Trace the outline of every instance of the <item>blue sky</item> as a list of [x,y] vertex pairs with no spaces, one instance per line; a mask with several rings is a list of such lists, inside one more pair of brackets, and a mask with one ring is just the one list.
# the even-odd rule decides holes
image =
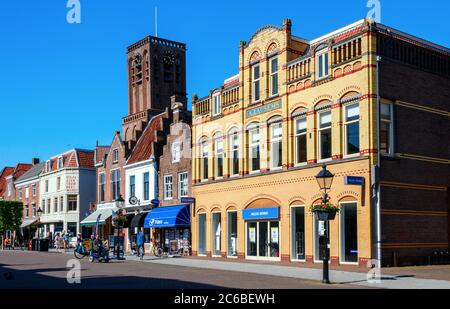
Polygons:
[[[294,34],[310,40],[365,17],[368,11],[365,0],[337,1],[245,1],[239,0],[215,1],[97,0],[81,0],[81,25],[66,23],[67,0],[2,0],[0,6],[0,116],[2,127],[2,141],[0,145],[0,168],[20,162],[30,162],[32,157],[38,157],[42,160],[74,147],[92,149],[98,139],[101,144],[110,144],[115,130],[121,129],[121,119],[127,112],[126,47],[145,36],[154,34],[154,7],[158,6],[158,33],[160,37],[181,41],[187,44],[188,93],[207,94],[208,90],[222,83],[223,79],[238,73],[238,48],[240,40],[248,40],[258,28],[267,24],[281,25],[283,17],[292,18]],[[381,0],[383,23],[442,45],[450,46],[448,19],[450,4],[448,0],[423,1],[415,0]]]

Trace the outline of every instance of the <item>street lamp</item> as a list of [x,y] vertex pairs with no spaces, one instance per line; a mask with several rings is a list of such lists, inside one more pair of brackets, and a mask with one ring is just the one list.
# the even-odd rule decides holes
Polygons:
[[[329,224],[327,222],[331,219],[329,215],[325,216],[319,216],[320,212],[316,212],[316,216],[318,216],[318,219],[323,219],[325,222],[325,226],[323,238],[325,243],[323,255],[323,277],[322,282],[328,284],[330,283],[329,276],[329,262],[328,233],[327,229]],[[331,188],[334,176],[329,170],[328,172],[326,165],[323,165],[322,169],[315,177],[320,188],[323,193],[323,197],[322,200],[325,205],[328,201],[328,195],[327,193]]]
[[[43,212],[41,208],[39,207],[37,211],[38,219],[40,221],[40,218]],[[40,229],[38,225],[38,239],[40,239]],[[40,224],[40,222],[38,223]]]
[[[117,239],[116,250],[116,258],[117,260],[121,260],[122,259],[120,256],[120,242],[121,244],[120,237],[120,233],[121,221],[119,217],[119,220],[116,221],[117,227],[117,236],[116,241]],[[119,194],[119,196],[116,200],[117,206],[119,210],[118,209],[118,214],[120,217],[122,211],[125,200],[123,198],[121,194]]]

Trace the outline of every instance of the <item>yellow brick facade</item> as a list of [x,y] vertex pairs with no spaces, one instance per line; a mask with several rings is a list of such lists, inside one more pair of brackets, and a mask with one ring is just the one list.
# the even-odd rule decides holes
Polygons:
[[[241,42],[239,52],[240,74],[224,82],[223,86],[212,91],[208,97],[193,100],[193,193],[196,203],[192,216],[192,241],[194,254],[198,254],[198,214],[206,213],[206,256],[213,255],[213,238],[218,230],[212,231],[212,213],[221,213],[220,256],[227,256],[228,240],[227,211],[237,211],[237,250],[239,258],[252,258],[247,255],[247,222],[242,217],[243,209],[279,207],[279,241],[279,252],[273,260],[297,260],[292,254],[291,206],[303,206],[305,210],[305,262],[318,261],[314,217],[308,208],[322,196],[314,176],[319,172],[323,163],[327,163],[328,168],[335,176],[330,196],[333,203],[355,202],[357,206],[358,263],[362,265],[369,259],[373,258],[371,218],[372,209],[370,192],[371,166],[376,163],[376,118],[376,62],[369,21],[361,21],[316,40],[308,41],[291,35],[291,20],[284,20],[282,27],[267,26],[258,30],[248,42]],[[359,153],[349,156],[345,155],[345,104],[359,103]],[[318,136],[318,115],[322,110],[331,111],[331,158],[322,162],[319,157]],[[282,166],[275,168],[270,167],[270,124],[273,119],[279,119],[282,124]],[[295,119],[300,115],[307,119],[306,149],[307,163],[295,164]],[[250,173],[249,147],[250,141],[248,130],[251,125],[258,125],[260,134],[260,171]],[[332,263],[341,263],[340,220],[339,215],[330,224],[330,249]],[[239,132],[239,175],[231,175],[231,151],[230,132]],[[224,160],[223,165],[223,176],[217,178],[215,137],[223,137]],[[318,79],[317,50],[328,51],[328,77]],[[255,103],[252,74],[252,69],[256,64],[260,66],[260,100]],[[278,60],[278,93],[272,96],[271,61],[275,56]],[[202,171],[202,142],[208,142],[208,179],[204,179]],[[359,176],[365,178],[365,186],[354,186],[344,185],[344,176]],[[220,113],[213,115],[215,93],[220,93],[221,100]]]

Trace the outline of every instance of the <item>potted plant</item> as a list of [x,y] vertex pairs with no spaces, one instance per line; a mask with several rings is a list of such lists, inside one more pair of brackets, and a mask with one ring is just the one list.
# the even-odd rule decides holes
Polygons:
[[339,207],[338,206],[331,203],[329,197],[327,197],[322,200],[320,204],[315,204],[311,206],[310,210],[315,213],[316,213],[318,220],[323,221],[334,220],[336,215],[339,211]]
[[117,227],[123,226],[123,225],[126,220],[126,216],[122,215],[118,215],[118,216],[113,217],[113,225]]

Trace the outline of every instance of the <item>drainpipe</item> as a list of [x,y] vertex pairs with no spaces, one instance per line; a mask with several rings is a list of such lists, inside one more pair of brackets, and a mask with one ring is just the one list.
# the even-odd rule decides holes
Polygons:
[[374,182],[376,193],[376,254],[378,262],[378,267],[381,267],[381,207],[380,172],[380,161],[381,157],[380,150],[380,100],[379,77],[379,65],[382,60],[381,56],[377,56],[376,61],[376,80],[377,102],[377,161],[375,175],[375,184]]

